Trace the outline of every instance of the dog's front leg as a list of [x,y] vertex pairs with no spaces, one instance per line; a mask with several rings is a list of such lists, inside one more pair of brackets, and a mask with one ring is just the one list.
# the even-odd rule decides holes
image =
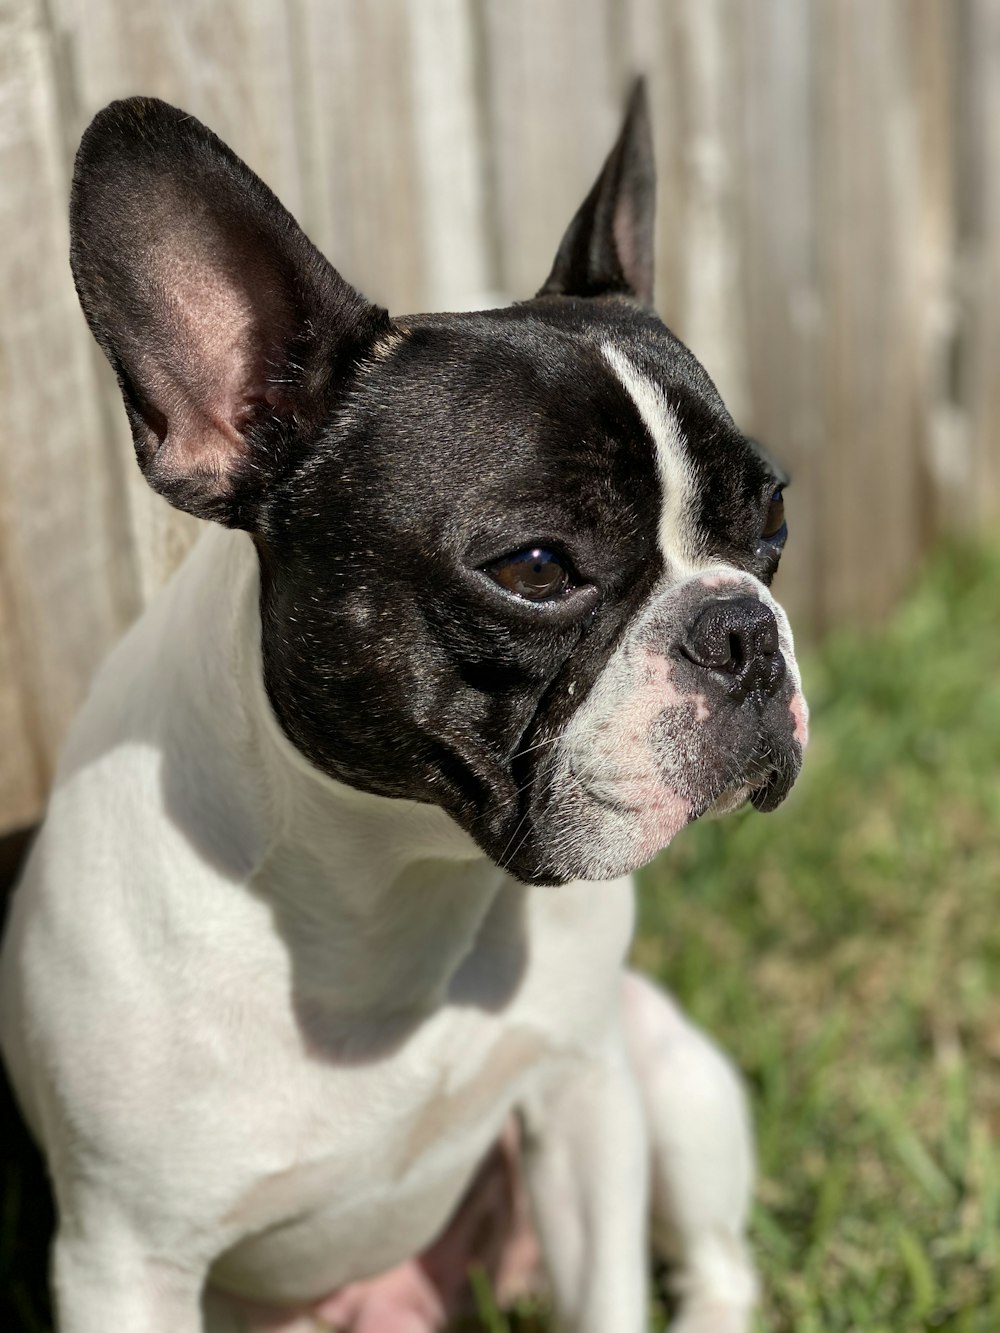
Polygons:
[[574,1333],[643,1333],[647,1326],[647,1237],[648,1155],[645,1123],[638,1090],[617,1026],[610,1034],[600,1057],[581,1064],[547,1088],[546,1093],[525,1108],[525,1158],[528,1183],[560,1327]]
[[751,1203],[753,1176],[753,1141],[745,1094],[734,1068],[718,1048],[684,1016],[674,1000],[642,975],[627,971],[622,985],[626,1041],[645,1111],[650,1142],[652,1242],[654,1251],[669,1262],[680,1307],[670,1333],[749,1333],[758,1285],[745,1235]]
[[204,1275],[200,1265],[157,1256],[129,1228],[118,1225],[112,1212],[103,1217],[95,1210],[93,1223],[85,1229],[63,1223],[56,1238],[53,1262],[53,1282],[59,1333],[203,1333],[200,1301]]

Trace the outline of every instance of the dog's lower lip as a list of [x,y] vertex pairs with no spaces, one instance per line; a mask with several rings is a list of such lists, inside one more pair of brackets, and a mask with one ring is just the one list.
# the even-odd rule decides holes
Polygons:
[[752,787],[749,794],[750,802],[758,812],[768,813],[774,810],[781,804],[788,792],[790,784],[785,781],[782,772],[776,768],[772,768],[762,781]]

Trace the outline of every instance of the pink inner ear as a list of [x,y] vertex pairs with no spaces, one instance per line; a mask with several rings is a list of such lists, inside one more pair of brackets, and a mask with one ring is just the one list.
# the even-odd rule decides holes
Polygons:
[[640,300],[647,302],[652,300],[652,276],[650,259],[644,252],[645,238],[639,235],[639,215],[634,201],[626,191],[616,202],[612,228],[615,245],[624,275]]
[[278,362],[291,324],[288,300],[275,273],[237,241],[207,229],[202,225],[174,228],[150,257],[163,316],[162,330],[143,355],[143,377],[154,407],[166,420],[166,434],[161,444],[169,453],[161,462],[173,473],[225,476],[248,449],[244,434],[251,421],[261,413],[291,412],[291,398],[283,385],[269,383],[270,372],[280,373]]

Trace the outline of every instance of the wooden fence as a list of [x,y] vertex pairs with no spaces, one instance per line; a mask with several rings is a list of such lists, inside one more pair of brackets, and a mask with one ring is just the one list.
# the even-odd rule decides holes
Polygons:
[[921,554],[940,532],[987,523],[1000,503],[1000,12],[1000,0],[170,0],[0,0],[0,832],[36,816],[59,743],[97,662],[174,566],[196,529],[144,489],[133,464],[117,392],[78,312],[67,267],[66,197],[74,147],[91,114],[113,97],[144,91],[183,105],[215,128],[275,189],[347,277],[396,312],[473,303],[486,292],[529,295],[545,276],[560,235],[613,140],[631,73],[650,75],[660,179],[658,307],[707,365],[738,419],[792,468],[791,543],[780,591],[803,631],[881,616],[911,577]]

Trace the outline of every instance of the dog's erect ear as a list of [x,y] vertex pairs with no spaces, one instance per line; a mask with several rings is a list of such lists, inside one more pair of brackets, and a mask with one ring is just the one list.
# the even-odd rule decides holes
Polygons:
[[88,127],[78,151],[71,201],[71,265],[84,314],[120,381],[140,465],[150,485],[179,508],[238,527],[254,528],[261,498],[320,424],[338,385],[358,359],[390,326],[386,312],[368,303],[337,274],[266,186],[205,125],[155,99],[135,98],[110,104]]
[[634,296],[646,306],[653,302],[655,195],[655,165],[645,83],[640,78],[632,89],[622,130],[595,184],[565,233],[550,276],[537,295],[598,296],[617,292]]

